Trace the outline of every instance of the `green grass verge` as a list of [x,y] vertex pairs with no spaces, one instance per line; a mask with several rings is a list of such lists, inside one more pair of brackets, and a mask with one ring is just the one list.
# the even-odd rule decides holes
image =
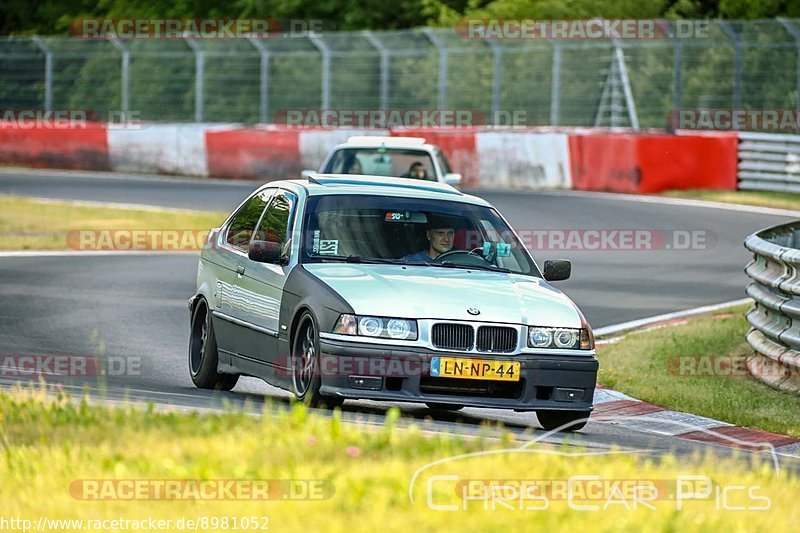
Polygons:
[[774,390],[746,375],[746,370],[732,377],[724,366],[715,371],[712,358],[698,359],[696,363],[684,360],[682,371],[680,356],[727,356],[752,354],[753,350],[744,339],[749,327],[744,317],[747,305],[729,311],[695,319],[686,324],[630,334],[617,343],[597,347],[600,366],[598,382],[642,400],[677,410],[713,418],[737,425],[800,437],[800,397]]
[[[99,207],[75,204],[69,202],[43,201],[11,196],[0,196],[0,250],[63,250],[74,249],[81,245],[76,233],[80,231],[95,232],[105,232],[106,237],[116,230],[207,230],[220,224],[227,215],[221,212],[194,212],[171,210],[142,210]],[[93,233],[97,238],[86,242],[102,245],[102,233]],[[172,233],[176,235],[189,235],[185,234]]]
[[[483,531],[579,530],[590,524],[596,531],[792,530],[800,519],[800,506],[795,505],[800,479],[784,471],[778,477],[769,464],[755,464],[746,469],[741,462],[712,457],[675,459],[669,455],[657,462],[632,454],[565,456],[530,448],[527,453],[491,453],[465,457],[426,468],[412,485],[413,474],[430,462],[473,452],[490,452],[521,445],[509,436],[504,441],[425,434],[417,425],[401,430],[396,427],[397,409],[390,410],[382,428],[343,424],[339,416],[325,417],[299,406],[280,411],[269,410],[261,418],[232,413],[213,415],[154,412],[139,408],[102,408],[47,395],[41,389],[0,392],[0,516],[37,521],[40,516],[64,520],[160,519],[173,521],[206,517],[231,520],[235,517],[268,517],[269,531],[438,531],[460,529]],[[309,500],[228,501],[158,500],[149,499],[89,501],[82,499],[84,480],[133,480],[151,480],[321,480],[330,485],[325,498]],[[588,501],[576,494],[576,503],[599,506],[595,510],[575,511],[565,499],[552,494],[546,510],[541,499],[518,500],[506,493],[503,505],[461,500],[455,484],[470,481],[471,496],[489,480],[566,480],[577,475],[595,475],[604,480],[652,480],[661,486],[658,499],[634,507],[630,497],[617,494],[610,505],[604,497]],[[746,486],[755,492],[733,491],[725,504],[763,508],[769,498],[769,510],[725,511],[714,489],[707,498],[683,502],[681,510],[673,498],[678,476],[707,475],[717,487]],[[457,506],[455,510],[437,510],[428,504]],[[409,500],[410,484],[415,500]],[[58,529],[77,530],[65,525]]]
[[662,193],[663,196],[678,198],[705,200],[727,203],[741,204],[761,207],[800,210],[800,194],[765,191],[732,191],[710,190],[673,190]]

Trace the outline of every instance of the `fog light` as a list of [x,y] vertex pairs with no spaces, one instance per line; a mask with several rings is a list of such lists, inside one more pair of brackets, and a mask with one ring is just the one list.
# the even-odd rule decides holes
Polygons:
[[370,390],[381,390],[382,386],[382,377],[370,376],[364,376],[350,375],[348,378],[348,383],[351,388]]
[[585,393],[584,389],[564,388],[557,387],[554,391],[553,396],[553,401],[568,402],[579,402],[583,400]]

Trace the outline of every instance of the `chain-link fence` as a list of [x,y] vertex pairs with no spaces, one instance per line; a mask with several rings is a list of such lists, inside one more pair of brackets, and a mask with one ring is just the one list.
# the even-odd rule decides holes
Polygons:
[[759,21],[710,21],[703,35],[641,40],[470,39],[454,29],[426,29],[385,32],[352,32],[293,35],[265,39],[187,40],[99,40],[58,37],[18,37],[0,39],[0,109],[92,110],[102,117],[111,112],[133,115],[146,121],[267,123],[279,121],[291,110],[468,110],[478,112],[490,123],[502,122],[515,115],[528,125],[581,126],[631,126],[637,128],[669,128],[676,109],[800,109],[800,20],[767,20]]

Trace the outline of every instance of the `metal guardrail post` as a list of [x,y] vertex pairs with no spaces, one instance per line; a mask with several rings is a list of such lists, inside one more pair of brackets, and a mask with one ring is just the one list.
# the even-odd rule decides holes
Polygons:
[[205,56],[203,51],[197,43],[190,38],[184,40],[189,47],[194,51],[195,55],[195,122],[199,123],[203,122],[204,112],[204,82]]
[[501,101],[502,56],[503,51],[499,43],[491,39],[485,39],[485,41],[492,51],[493,57],[492,91],[491,102],[492,115],[491,119],[492,125],[495,125],[499,117]]
[[[778,18],[779,22],[794,39],[796,44],[797,53],[796,60],[796,82],[795,86],[796,100],[796,108],[800,110],[800,30],[789,21],[783,18]],[[800,125],[798,125],[798,130],[800,130]]]
[[560,98],[561,76],[562,42],[555,40],[553,42],[553,55],[551,79],[551,94],[550,117],[550,122],[552,126],[558,126],[560,119]]
[[737,110],[742,109],[742,95],[743,73],[743,50],[741,38],[737,32],[735,32],[728,22],[721,20],[717,22],[722,30],[731,40],[734,47],[734,74],[733,97],[733,108]]
[[320,37],[312,32],[307,35],[312,44],[317,48],[321,55],[322,62],[321,71],[321,109],[325,111],[330,109],[330,82],[331,60],[331,53],[329,48]]
[[263,124],[270,122],[268,113],[269,107],[269,69],[270,57],[269,52],[264,43],[260,41],[258,37],[249,37],[250,42],[259,53],[260,61],[260,88],[259,92],[260,98],[260,122]]
[[669,121],[669,129],[677,129],[680,125],[675,123],[675,113],[681,109],[682,105],[682,77],[683,55],[683,46],[682,41],[678,38],[674,38],[673,72],[672,85],[673,96],[672,103],[673,113]]
[[448,50],[440,38],[435,34],[433,30],[425,27],[422,31],[430,41],[437,49],[439,54],[438,89],[438,101],[437,106],[439,111],[445,110],[447,103],[447,85],[448,63]]
[[42,38],[38,36],[33,36],[32,40],[36,45],[45,55],[45,70],[44,74],[45,82],[44,109],[47,111],[52,111],[53,107],[53,53],[49,46],[44,42]]
[[381,110],[388,111],[389,87],[389,62],[390,60],[389,51],[377,37],[370,30],[366,30],[361,33],[379,53],[380,61],[379,86],[379,105]]
[[130,53],[128,48],[116,39],[110,39],[111,44],[121,52],[121,74],[120,78],[121,102],[122,121],[126,123],[129,119],[129,82],[130,60]]

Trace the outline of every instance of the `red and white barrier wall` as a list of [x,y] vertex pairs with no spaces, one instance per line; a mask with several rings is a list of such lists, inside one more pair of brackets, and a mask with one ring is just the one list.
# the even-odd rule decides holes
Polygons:
[[542,130],[471,128],[407,128],[387,130],[354,130],[301,129],[279,126],[247,127],[225,124],[183,124],[143,125],[137,128],[108,128],[101,124],[86,124],[79,128],[36,127],[0,127],[0,164],[40,167],[201,176],[269,181],[299,176],[302,169],[317,169],[330,149],[353,135],[421,136],[442,148],[455,171],[464,175],[464,186],[509,189],[568,189],[644,193],[693,188],[736,189],[738,135],[734,133],[621,133],[587,129],[567,133]]

